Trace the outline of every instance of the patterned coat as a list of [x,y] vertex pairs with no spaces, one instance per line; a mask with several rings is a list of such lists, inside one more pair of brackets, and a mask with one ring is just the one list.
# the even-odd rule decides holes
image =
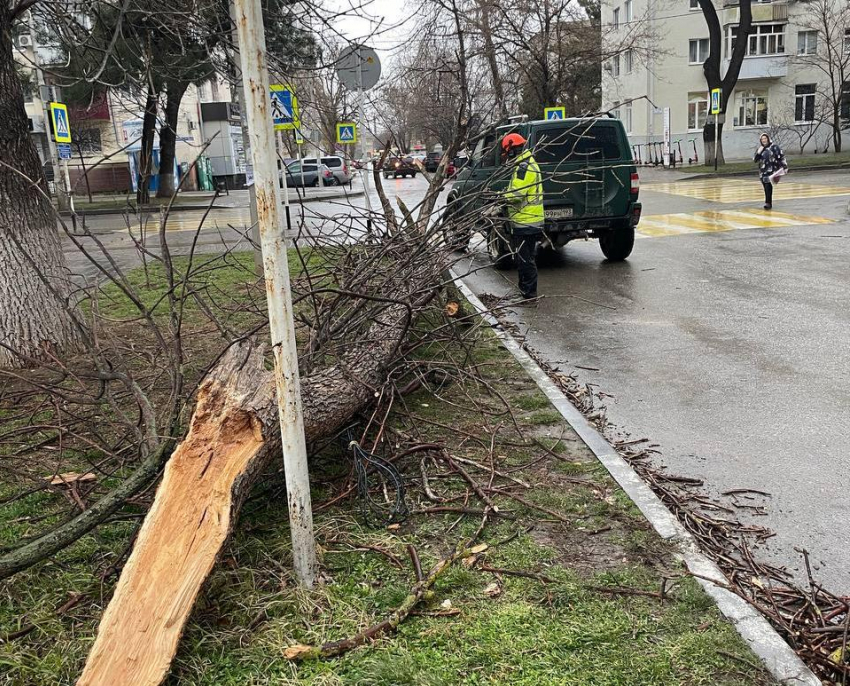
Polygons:
[[770,176],[781,168],[787,169],[787,164],[784,153],[776,143],[771,143],[760,152],[757,151],[754,156],[754,161],[758,163],[761,182],[764,184],[770,183]]

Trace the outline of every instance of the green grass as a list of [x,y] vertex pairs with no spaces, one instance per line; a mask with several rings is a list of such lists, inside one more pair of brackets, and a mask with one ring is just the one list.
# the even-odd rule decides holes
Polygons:
[[[569,524],[507,498],[496,498],[500,507],[518,520],[497,520],[485,530],[483,562],[492,567],[542,574],[553,582],[490,573],[457,564],[441,577],[421,610],[436,611],[448,602],[458,616],[411,616],[396,633],[337,659],[296,665],[284,660],[283,651],[293,644],[343,639],[384,618],[407,594],[414,581],[405,546],[414,544],[426,570],[477,527],[477,518],[414,515],[397,530],[365,526],[354,499],[315,512],[324,584],[309,592],[298,589],[292,576],[288,524],[280,473],[267,475],[243,510],[238,527],[202,592],[185,632],[167,684],[171,686],[234,686],[275,684],[415,686],[506,684],[536,686],[753,686],[773,683],[729,624],[641,518],[636,509],[494,337],[485,331],[472,356],[480,372],[509,402],[524,434],[519,436],[496,396],[469,381],[443,387],[440,399],[424,389],[404,399],[416,418],[394,414],[390,426],[416,434],[417,440],[446,442],[455,455],[487,464],[489,451],[467,436],[487,439],[498,426],[493,455],[497,468],[522,468],[511,475],[535,486],[518,492],[533,504],[559,513]],[[129,545],[136,519],[103,525],[53,561],[0,583],[0,637],[34,626],[27,635],[0,643],[0,685],[72,684],[79,675],[116,577],[101,575]],[[39,493],[0,507],[0,545],[8,545],[44,525],[27,520],[64,507],[58,495]],[[312,462],[315,504],[335,495],[350,466],[334,444]],[[211,272],[209,287],[235,292],[244,287],[250,255],[228,269]],[[591,587],[617,586],[657,591],[662,577],[678,577],[668,600],[604,593]],[[419,479],[419,458],[399,464],[408,480],[410,506],[427,506],[413,479]],[[465,482],[435,478],[431,486],[445,497],[464,496]],[[122,295],[111,293],[100,304],[114,317],[132,316]],[[539,440],[564,459],[552,458],[526,438],[546,435]],[[365,545],[383,549],[402,561],[401,569]],[[440,360],[440,347],[422,348],[421,359]],[[144,297],[151,306],[164,290],[157,284]],[[78,594],[84,596],[76,606],[61,613],[57,610]],[[487,406],[489,415],[472,410],[472,400]],[[0,485],[0,500],[11,494],[11,486]],[[131,278],[144,287],[144,276],[135,271]],[[576,475],[592,484],[575,484]]]
[[[840,153],[828,153],[815,155],[811,154],[802,155],[788,155],[789,168],[792,170],[815,166],[820,167],[839,167],[850,164],[850,152],[842,152]],[[728,162],[718,168],[717,175],[751,171],[756,174],[758,169],[754,162],[748,160]],[[714,167],[707,165],[680,166],[681,171],[704,174],[714,174]]]

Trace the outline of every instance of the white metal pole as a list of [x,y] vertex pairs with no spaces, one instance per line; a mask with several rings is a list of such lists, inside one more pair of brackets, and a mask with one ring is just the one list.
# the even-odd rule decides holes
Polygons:
[[719,123],[720,113],[714,115],[714,135],[715,133],[714,142],[714,171],[716,172],[718,169],[718,152],[719,130]]
[[73,190],[71,185],[68,162],[68,159],[63,159],[62,162],[65,186],[70,210],[72,217],[75,213],[75,208],[73,194]]
[[[286,225],[286,230],[291,232],[291,224],[290,203],[288,187],[287,170],[287,166],[285,160],[283,140],[283,135],[282,131],[276,131],[279,152],[275,153],[275,169],[277,166],[277,159],[280,158],[282,177],[282,182],[283,204],[285,209]],[[303,186],[303,170],[302,172],[302,188]]]
[[358,90],[359,106],[358,145],[360,149],[359,157],[364,174],[364,189],[365,203],[367,214],[367,231],[371,232],[372,224],[372,214],[370,194],[369,161],[365,153],[365,135],[366,131],[365,110],[365,93],[363,88],[362,67],[362,59],[360,47],[358,45],[357,54]]
[[[302,147],[299,142],[297,145],[299,165],[301,172],[301,179],[302,187],[304,187],[304,165],[302,151]],[[320,158],[317,157],[317,173],[319,166]],[[300,140],[301,135],[300,131],[296,132]]]
[[[248,186],[249,200],[249,210],[251,225],[251,239],[254,246],[253,254],[255,270],[258,275],[262,274],[263,266],[262,251],[260,247],[260,239],[259,230],[255,186],[253,182]],[[237,82],[232,91],[232,100],[240,113],[240,126],[242,134],[243,147],[246,155],[246,167],[248,162],[248,156],[250,152],[250,138],[244,112],[242,93],[244,89],[241,72],[237,76]],[[231,34],[236,50],[234,60],[241,62],[240,53],[238,49],[238,36],[235,30]],[[230,0],[229,13],[235,27],[236,21],[236,13],[234,3]]]
[[[266,59],[266,49],[261,4],[260,0],[234,0],[244,91],[244,102],[250,138],[257,199],[258,219],[263,257],[275,373],[295,573],[305,587],[312,587],[316,580],[317,564],[306,448],[301,401],[300,385],[285,236],[281,224],[278,175],[269,97],[269,80]],[[286,189],[284,168],[284,194]]]

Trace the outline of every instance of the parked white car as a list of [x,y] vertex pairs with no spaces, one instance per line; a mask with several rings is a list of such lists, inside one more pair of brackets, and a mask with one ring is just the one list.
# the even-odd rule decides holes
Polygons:
[[308,158],[304,158],[304,163],[316,165],[319,162],[328,167],[331,171],[335,180],[335,185],[345,185],[351,182],[351,171],[345,159],[340,156],[324,156],[317,160],[315,157]]

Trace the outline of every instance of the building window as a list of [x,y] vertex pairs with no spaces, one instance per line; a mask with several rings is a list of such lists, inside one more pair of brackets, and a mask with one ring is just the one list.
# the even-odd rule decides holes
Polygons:
[[632,49],[627,49],[624,54],[624,70],[626,74],[630,74],[633,72],[634,64],[633,65],[634,60],[633,56],[634,54]]
[[815,110],[816,84],[800,84],[795,87],[795,122],[811,122],[814,120]]
[[620,77],[620,55],[615,55],[612,59],[612,73],[614,77]]
[[689,0],[689,9],[692,10],[699,10],[700,8],[699,1],[697,0]]
[[768,119],[768,99],[766,91],[753,91],[740,91],[736,97],[737,108],[736,109],[737,113],[734,119],[734,126],[763,126],[767,125]]
[[613,10],[612,24],[615,29],[619,28],[620,22],[620,8],[618,7]]
[[689,93],[688,104],[688,129],[692,131],[700,130],[704,128],[709,107],[709,102],[705,92],[700,92],[696,93]]
[[[785,24],[764,24],[752,26],[752,32],[748,38],[746,56],[756,56],[785,54],[785,47],[784,38]],[[730,28],[729,35],[727,57],[731,55],[737,41],[738,27],[734,26]]]
[[845,28],[844,33],[844,53],[850,53],[850,28]]
[[817,41],[818,31],[798,31],[798,42],[797,55],[814,55],[817,51]]
[[845,122],[850,120],[850,81],[845,81],[842,87],[842,91],[840,105],[840,116]]
[[708,58],[709,52],[709,39],[705,38],[706,39],[691,39],[689,42],[689,62],[692,64],[702,64]]
[[624,4],[624,12],[625,22],[631,22],[633,19],[633,0],[626,0]]
[[631,134],[633,125],[633,114],[632,103],[626,103],[623,108],[623,118],[624,124],[627,134]]

